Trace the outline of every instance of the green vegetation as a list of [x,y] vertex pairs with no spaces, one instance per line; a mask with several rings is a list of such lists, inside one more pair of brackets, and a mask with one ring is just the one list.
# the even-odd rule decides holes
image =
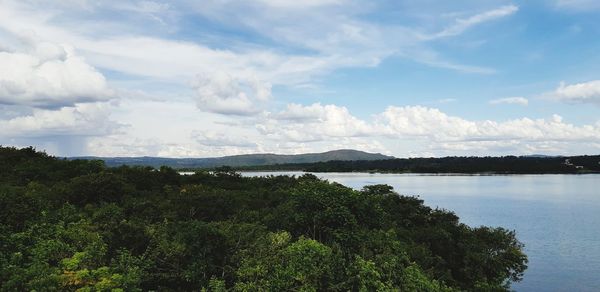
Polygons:
[[310,172],[370,172],[393,173],[463,173],[472,174],[479,173],[502,174],[529,174],[600,173],[600,155],[592,156],[546,157],[525,156],[483,157],[454,157],[432,158],[415,158],[401,159],[342,161],[338,160],[324,162],[293,164],[281,164],[265,166],[254,166],[237,168],[241,170],[278,170],[285,171],[300,170]]
[[520,280],[526,267],[527,259],[514,233],[501,228],[471,227],[461,224],[452,212],[428,208],[417,198],[397,195],[388,185],[373,185],[358,191],[308,175],[297,177],[282,176],[261,178],[242,177],[226,168],[213,173],[200,172],[183,177],[171,168],[130,167],[108,168],[98,161],[60,160],[30,148],[20,149],[0,147],[0,291],[298,291],[507,291],[511,282]]

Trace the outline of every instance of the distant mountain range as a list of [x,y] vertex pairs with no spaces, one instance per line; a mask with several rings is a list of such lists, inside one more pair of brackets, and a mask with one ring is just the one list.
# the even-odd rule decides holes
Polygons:
[[125,165],[149,166],[154,167],[167,166],[180,169],[183,168],[208,168],[222,166],[233,166],[231,167],[270,165],[279,164],[308,163],[323,162],[335,160],[342,161],[369,160],[378,160],[393,159],[394,157],[376,153],[370,153],[361,151],[345,149],[318,153],[312,153],[291,155],[269,154],[252,154],[228,156],[212,158],[174,158],[152,157],[97,157],[93,156],[71,157],[67,159],[85,159],[90,160],[94,159],[103,160],[107,166],[111,167]]

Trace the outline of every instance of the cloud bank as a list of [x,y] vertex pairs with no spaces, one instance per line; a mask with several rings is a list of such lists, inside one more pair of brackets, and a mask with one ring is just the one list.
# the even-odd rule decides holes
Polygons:
[[0,103],[14,105],[24,105],[38,107],[55,108],[65,106],[72,106],[77,103],[88,102],[104,101],[113,96],[113,92],[109,89],[105,77],[82,58],[76,55],[73,49],[67,46],[45,42],[35,43],[30,49],[30,52],[14,52],[0,51]]
[[565,122],[562,117],[556,115],[543,119],[520,118],[500,122],[489,120],[469,120],[447,114],[435,108],[419,106],[391,106],[368,120],[362,120],[352,115],[347,108],[334,105],[323,105],[316,103],[311,105],[290,104],[281,112],[266,114],[256,127],[261,134],[278,141],[291,141],[299,143],[326,141],[339,141],[350,137],[370,141],[386,141],[424,142],[429,152],[453,154],[457,151],[478,150],[490,153],[527,153],[539,151],[560,152],[575,149],[574,145],[578,143],[600,143],[600,124],[577,126]]

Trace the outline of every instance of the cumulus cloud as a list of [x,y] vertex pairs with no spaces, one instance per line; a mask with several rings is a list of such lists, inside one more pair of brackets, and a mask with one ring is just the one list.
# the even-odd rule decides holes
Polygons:
[[58,136],[101,136],[113,133],[123,126],[115,122],[110,120],[111,105],[107,103],[79,103],[72,106],[62,108],[55,110],[48,109],[34,108],[31,113],[14,117],[8,119],[0,120],[0,137],[9,138],[34,138]]
[[252,141],[247,137],[233,136],[226,133],[219,132],[213,131],[192,131],[192,137],[198,144],[206,146],[223,147],[255,147],[258,145]]
[[500,122],[488,120],[480,121],[471,121],[458,117],[449,116],[437,109],[418,106],[409,106],[405,107],[389,107],[379,116],[379,123],[385,130],[385,135],[412,136],[427,137],[430,141],[443,142],[452,141],[456,142],[473,141],[506,141],[510,140],[534,142],[549,141],[578,141],[582,142],[600,140],[600,127],[591,125],[577,126],[563,122],[562,116],[554,115],[548,119],[534,119],[526,118],[516,119]]
[[514,104],[518,105],[527,106],[528,104],[528,99],[527,99],[523,97],[509,97],[505,98],[502,98],[491,100],[488,102],[493,105],[504,104]]
[[464,137],[472,135],[476,133],[476,123],[456,117],[449,116],[437,109],[420,106],[411,106],[401,107],[391,106],[378,116],[379,129],[383,129],[383,133],[393,136],[408,136],[429,137],[438,140],[443,140],[449,137]]
[[251,115],[260,112],[263,103],[267,101],[271,96],[271,86],[269,83],[260,81],[257,77],[252,76],[247,78],[234,77],[224,72],[216,72],[209,75],[199,75],[192,85],[195,91],[196,104],[200,110],[217,113],[231,115]]
[[545,94],[544,96],[557,100],[570,103],[591,103],[600,104],[600,80],[595,80],[587,82],[579,83],[569,85],[563,82],[560,83],[559,87],[552,92]]
[[317,120],[327,115],[327,107],[334,111],[339,108],[334,105],[329,105],[323,106],[319,103],[315,103],[311,105],[306,106],[299,104],[291,103],[286,106],[286,109],[278,113],[276,117],[281,120],[289,120],[304,121]]
[[46,42],[40,42],[33,45],[29,52],[0,52],[0,103],[14,105],[23,105],[52,108],[64,106],[72,106],[76,103],[101,101],[109,99],[113,94],[108,87],[104,76],[93,67],[86,63],[84,59],[76,55],[73,50],[67,46]]
[[358,137],[371,135],[373,130],[368,123],[353,116],[346,107],[331,105],[321,105],[319,102],[311,105],[306,106],[295,104],[289,104],[285,110],[279,113],[268,116],[265,120],[257,124],[257,128],[262,134],[274,137],[280,140],[286,140],[300,142],[321,141],[333,138]]

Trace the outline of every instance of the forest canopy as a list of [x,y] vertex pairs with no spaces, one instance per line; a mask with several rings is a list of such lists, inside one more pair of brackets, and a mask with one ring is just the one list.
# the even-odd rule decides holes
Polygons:
[[181,175],[172,168],[128,167],[108,168],[101,161],[59,159],[30,148],[0,147],[0,291],[200,291],[391,291],[508,291],[511,282],[520,281],[527,266],[527,258],[514,232],[498,227],[470,227],[459,222],[459,218],[451,212],[425,206],[420,198],[396,194],[388,185],[375,185],[356,190],[309,175],[297,176],[246,177],[225,168],[212,172],[199,171],[192,175]]

